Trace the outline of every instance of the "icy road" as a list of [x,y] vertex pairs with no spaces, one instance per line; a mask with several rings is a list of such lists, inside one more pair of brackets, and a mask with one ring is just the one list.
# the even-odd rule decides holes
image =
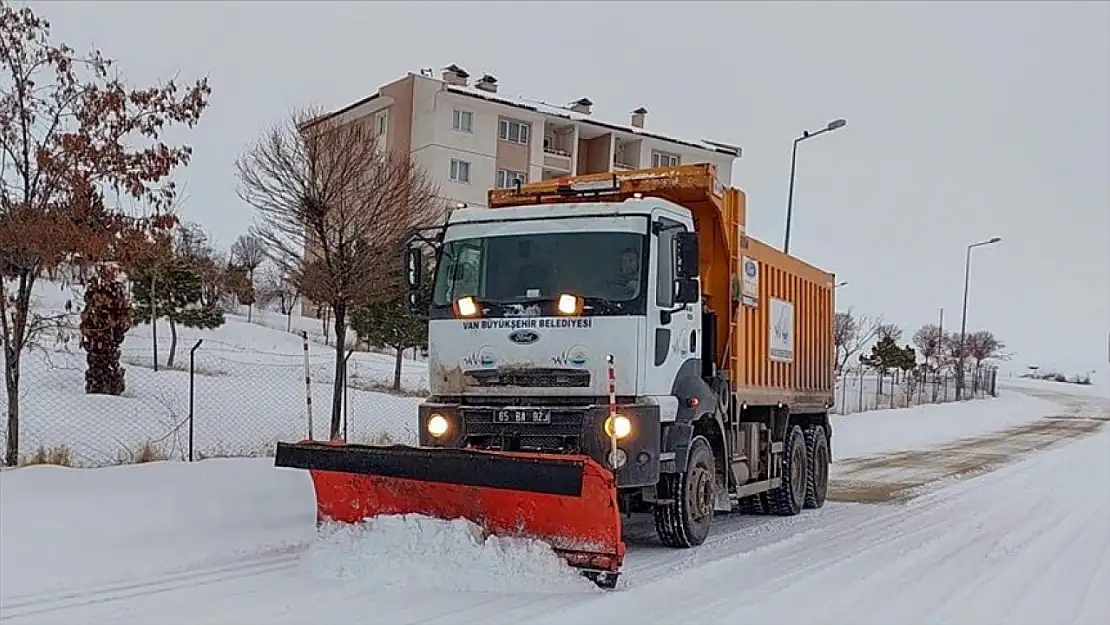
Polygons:
[[191,466],[171,463],[92,470],[34,467],[0,473],[0,622],[11,625],[37,623],[267,623],[505,623],[552,624],[594,622],[832,623],[1110,623],[1110,427],[1110,400],[1096,395],[1065,394],[1063,385],[1026,385],[992,400],[847,416],[836,421],[834,480],[828,506],[792,518],[724,516],[702,548],[677,552],[656,546],[649,526],[634,521],[627,527],[630,553],[619,589],[604,593],[570,571],[542,545],[512,540],[480,540],[468,525],[415,518],[381,519],[370,528],[343,528],[315,534],[311,486],[305,473],[274,469],[267,460],[209,460]]

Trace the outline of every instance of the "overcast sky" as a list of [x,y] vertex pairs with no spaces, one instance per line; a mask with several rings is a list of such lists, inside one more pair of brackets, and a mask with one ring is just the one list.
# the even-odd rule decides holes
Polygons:
[[56,36],[79,48],[94,44],[116,59],[136,86],[178,72],[183,79],[209,75],[214,92],[211,107],[189,138],[196,158],[179,177],[187,186],[183,217],[203,223],[225,247],[250,224],[253,215],[236,197],[232,161],[252,139],[298,104],[340,107],[411,71],[457,63],[475,75],[488,71],[500,79],[501,93],[561,103],[589,96],[597,118],[621,122],[638,106],[649,108],[647,127],[681,137],[714,139],[744,147],[732,182],[748,191],[750,234],[777,246],[782,245],[791,143],[804,129],[816,130],[832,118],[847,118],[847,127],[800,144],[791,250],[850,284],[838,290],[838,308],[884,315],[910,332],[944,313],[945,327],[959,329],[966,244],[1000,235],[1001,245],[974,250],[968,327],[992,329],[1016,353],[1011,366],[1035,364],[1069,371],[1107,369],[1110,322],[1110,4],[1103,2],[951,2],[775,3],[517,2],[378,3],[276,2],[46,2],[30,3],[53,23]]

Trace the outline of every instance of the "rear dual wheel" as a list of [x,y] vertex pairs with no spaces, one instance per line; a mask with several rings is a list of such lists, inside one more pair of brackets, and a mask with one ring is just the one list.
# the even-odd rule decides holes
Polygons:
[[802,428],[795,425],[790,428],[784,445],[780,486],[768,493],[767,502],[770,513],[781,516],[791,516],[799,514],[804,507],[806,499],[809,464],[805,438]]
[[813,509],[822,508],[826,500],[829,482],[829,471],[831,456],[828,437],[825,427],[817,425],[805,429],[804,435],[808,461],[806,490],[804,507]]

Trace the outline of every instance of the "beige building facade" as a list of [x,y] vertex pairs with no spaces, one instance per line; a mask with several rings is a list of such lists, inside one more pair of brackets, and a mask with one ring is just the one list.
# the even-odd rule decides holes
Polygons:
[[488,189],[513,186],[518,179],[524,182],[574,175],[703,162],[715,163],[723,183],[730,183],[733,163],[742,154],[739,147],[708,141],[687,141],[652,132],[646,127],[647,109],[634,110],[626,125],[592,118],[592,102],[584,97],[563,107],[546,106],[499,95],[497,78],[487,75],[472,81],[466,71],[453,64],[436,77],[427,69],[380,87],[376,93],[329,115],[344,121],[369,121],[380,136],[384,136],[386,148],[407,152],[435,179],[448,205],[486,206]]

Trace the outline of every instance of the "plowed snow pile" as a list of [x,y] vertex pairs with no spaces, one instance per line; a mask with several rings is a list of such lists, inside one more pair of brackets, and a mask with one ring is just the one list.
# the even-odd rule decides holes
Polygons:
[[543,542],[520,538],[485,536],[480,527],[463,519],[445,521],[417,515],[380,516],[358,525],[327,524],[320,528],[320,540],[309,549],[303,563],[314,577],[337,578],[365,583],[372,588],[392,587],[405,589],[424,588],[470,592],[513,592],[564,593],[569,591],[598,592],[595,586],[570,567]]

